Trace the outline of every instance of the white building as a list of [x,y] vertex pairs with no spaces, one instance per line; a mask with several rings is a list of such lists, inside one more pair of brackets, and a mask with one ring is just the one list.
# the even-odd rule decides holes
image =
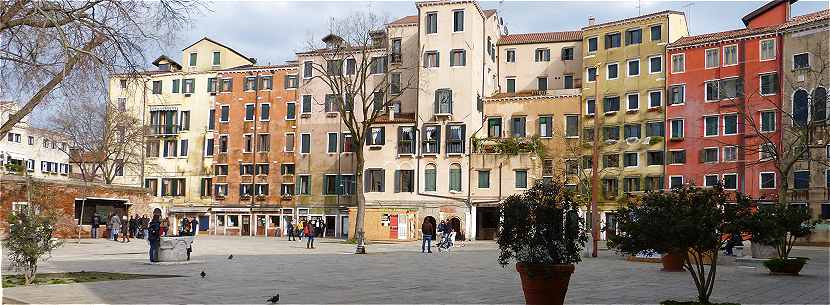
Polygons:
[[[66,180],[71,172],[71,167],[67,153],[68,146],[66,142],[60,141],[58,137],[46,130],[33,127],[28,123],[28,118],[24,117],[7,135],[0,140],[0,174],[11,174],[15,172],[14,166],[26,167],[29,175],[37,178]],[[0,124],[6,122],[12,114],[16,113],[20,108],[15,102],[3,101],[0,105]]]

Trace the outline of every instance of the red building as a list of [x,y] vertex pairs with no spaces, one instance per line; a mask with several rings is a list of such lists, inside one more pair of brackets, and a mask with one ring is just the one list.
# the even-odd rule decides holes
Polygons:
[[673,186],[679,183],[707,186],[721,181],[727,189],[733,189],[759,199],[774,199],[781,178],[774,165],[761,151],[770,147],[766,142],[777,146],[781,143],[782,101],[780,81],[782,73],[782,34],[777,30],[789,21],[791,0],[774,0],[747,15],[742,19],[747,28],[735,30],[684,37],[667,46],[669,72],[667,81],[666,134],[667,144],[666,165],[666,185]]

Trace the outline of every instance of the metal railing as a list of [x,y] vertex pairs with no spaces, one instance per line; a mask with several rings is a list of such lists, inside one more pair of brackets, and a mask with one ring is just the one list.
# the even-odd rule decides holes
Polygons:
[[174,135],[178,134],[180,130],[180,126],[178,125],[166,124],[162,125],[151,125],[150,128],[150,134],[155,136],[160,135]]

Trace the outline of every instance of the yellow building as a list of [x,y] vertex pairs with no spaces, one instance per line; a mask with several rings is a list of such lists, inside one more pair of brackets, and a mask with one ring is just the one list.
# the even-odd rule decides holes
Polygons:
[[[603,211],[615,209],[617,197],[621,194],[659,188],[663,186],[664,134],[664,110],[673,94],[665,91],[666,68],[665,45],[689,34],[683,12],[663,11],[637,17],[597,24],[590,17],[589,25],[583,28],[582,50],[584,74],[582,84],[583,159],[580,163],[589,178],[593,162],[597,162],[600,184],[601,191],[599,209]],[[601,220],[613,226],[613,215],[601,213]]]

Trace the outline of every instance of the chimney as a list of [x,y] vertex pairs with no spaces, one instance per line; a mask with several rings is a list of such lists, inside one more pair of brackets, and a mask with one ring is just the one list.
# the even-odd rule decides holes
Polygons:
[[594,16],[589,16],[588,19],[588,26],[593,26],[594,24],[595,26],[596,20]]

